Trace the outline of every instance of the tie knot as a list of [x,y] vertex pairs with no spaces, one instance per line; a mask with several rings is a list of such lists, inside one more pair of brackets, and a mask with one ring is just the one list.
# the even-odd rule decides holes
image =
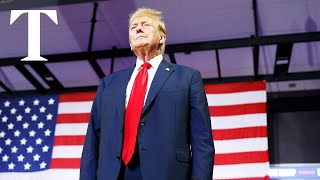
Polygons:
[[143,63],[142,67],[148,69],[151,67],[151,64],[147,62],[146,62],[144,63]]

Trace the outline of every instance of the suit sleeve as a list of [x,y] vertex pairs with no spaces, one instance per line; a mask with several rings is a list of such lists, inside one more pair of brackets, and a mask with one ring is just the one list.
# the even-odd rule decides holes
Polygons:
[[191,127],[190,125],[191,133],[191,138],[192,160],[192,179],[199,180],[212,180],[213,167],[214,161],[214,153],[215,153],[212,134],[210,115],[206,95],[204,89],[200,72],[196,71],[193,75],[191,82],[190,89],[190,108]]
[[104,78],[100,83],[92,107],[86,136],[83,150],[81,159],[80,172],[80,180],[96,180],[97,178],[97,174],[98,162],[99,154],[100,132],[100,119],[101,103],[102,93],[104,89]]

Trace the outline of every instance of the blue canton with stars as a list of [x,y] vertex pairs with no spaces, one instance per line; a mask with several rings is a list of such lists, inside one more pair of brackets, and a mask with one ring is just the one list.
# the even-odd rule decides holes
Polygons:
[[10,98],[0,98],[0,172],[31,172],[44,170],[49,168],[52,154],[54,135],[58,105],[58,95],[51,95],[49,96],[42,96]]

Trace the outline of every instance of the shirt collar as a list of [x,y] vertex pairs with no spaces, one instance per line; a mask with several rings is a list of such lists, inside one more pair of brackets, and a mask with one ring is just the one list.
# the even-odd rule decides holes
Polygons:
[[[151,65],[151,68],[155,68],[157,71],[157,69],[159,66],[163,58],[163,55],[161,54],[157,56],[148,61]],[[139,70],[143,63],[144,63],[141,59],[137,58],[136,63],[136,65],[135,70]]]

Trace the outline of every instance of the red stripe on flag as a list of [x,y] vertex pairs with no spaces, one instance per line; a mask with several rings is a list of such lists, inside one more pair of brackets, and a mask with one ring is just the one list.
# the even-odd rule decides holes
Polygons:
[[262,90],[266,90],[266,82],[264,81],[259,81],[255,82],[245,82],[239,83],[225,84],[214,84],[216,85],[209,84],[205,85],[204,88],[207,94],[212,94],[231,93],[238,92],[253,91]]
[[53,169],[60,169],[58,168],[67,169],[79,169],[80,167],[80,158],[55,158],[51,160],[50,168]]
[[57,124],[64,123],[88,123],[90,118],[90,113],[83,113],[79,114],[58,114],[57,117],[57,122],[56,122]]
[[215,154],[214,160],[214,164],[217,165],[225,165],[236,164],[255,163],[260,163],[267,162],[269,161],[268,156],[268,151],[258,151],[254,152],[247,152],[237,153],[219,154]]
[[96,92],[83,92],[79,93],[61,94],[59,98],[59,101],[62,102],[72,102],[89,101],[93,101],[95,96]]
[[54,139],[54,146],[69,145],[83,145],[85,140],[85,135],[81,136],[55,136]]
[[266,104],[265,102],[263,103],[244,104],[238,105],[220,106],[210,106],[209,108],[211,117],[212,116],[227,116],[236,115],[247,114],[266,113]]
[[213,133],[214,140],[228,140],[235,139],[248,138],[267,137],[267,127],[265,126],[261,126],[259,127],[252,127],[244,128],[226,129],[216,130],[212,130],[212,135]]
[[[270,180],[270,177],[268,176],[264,176],[266,177],[255,177],[245,178],[241,178],[227,179],[222,179],[225,180]],[[214,179],[212,180],[216,180],[218,179]]]

